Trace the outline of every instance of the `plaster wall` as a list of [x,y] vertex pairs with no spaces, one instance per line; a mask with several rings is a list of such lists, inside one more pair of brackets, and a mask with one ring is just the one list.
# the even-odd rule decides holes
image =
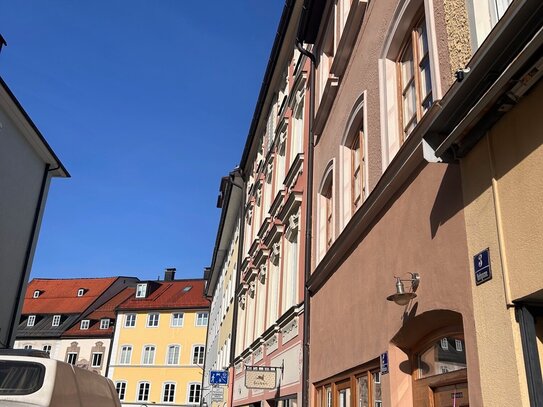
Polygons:
[[[84,365],[87,369],[98,372],[102,375],[105,375],[110,350],[111,340],[110,338],[70,338],[66,339],[62,339],[58,345],[58,351],[55,356],[51,356],[57,360],[66,361],[68,349],[75,341],[79,350],[77,365]],[[101,350],[92,349],[98,347],[104,347],[101,368],[96,368],[91,366],[93,352],[101,352]]]
[[[0,307],[4,312],[0,313],[0,348],[9,346],[8,331],[14,310],[17,306],[17,295],[23,295],[26,285],[22,286],[23,292],[19,293],[18,284],[23,273],[26,282],[31,266],[36,240],[28,246],[46,163],[40,158],[16,125],[7,114],[3,107],[0,107],[0,249],[0,276],[3,282],[0,288]],[[25,270],[25,259],[27,250],[30,250],[30,261]],[[48,192],[46,187],[43,203]],[[40,224],[38,221],[38,233]],[[15,324],[19,322],[17,317]]]
[[60,339],[32,339],[28,340],[16,340],[13,347],[15,349],[23,349],[27,346],[32,346],[32,349],[43,350],[45,346],[51,346],[50,358],[63,361],[65,360],[65,354],[61,354],[61,343]]
[[[506,406],[512,405],[525,406],[529,405],[521,344],[518,324],[515,319],[512,301],[533,293],[543,288],[543,276],[541,269],[543,254],[540,249],[543,242],[543,219],[541,215],[541,198],[543,194],[543,147],[543,120],[540,109],[540,102],[543,97],[542,83],[496,124],[462,162],[463,189],[469,261],[473,262],[473,255],[489,247],[493,279],[478,286],[471,275],[474,304],[474,315],[478,328],[476,333],[478,344],[481,373],[486,379],[482,384],[482,395],[485,405]],[[497,358],[494,349],[509,349]]]

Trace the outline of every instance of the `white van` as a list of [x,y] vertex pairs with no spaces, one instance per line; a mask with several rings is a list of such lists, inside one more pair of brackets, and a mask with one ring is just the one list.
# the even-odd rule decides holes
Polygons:
[[[50,407],[121,407],[120,402],[113,384],[110,380],[96,373],[45,357],[33,356],[22,356],[19,351],[0,351],[0,406],[29,407],[45,406]],[[32,351],[25,354],[39,355],[43,353],[39,351]]]

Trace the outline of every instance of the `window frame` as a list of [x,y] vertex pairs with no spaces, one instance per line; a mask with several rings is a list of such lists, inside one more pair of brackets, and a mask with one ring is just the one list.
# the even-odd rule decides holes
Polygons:
[[[155,363],[156,351],[156,345],[150,344],[145,344],[147,345],[143,345],[142,350],[141,361],[141,365],[154,365]],[[151,356],[151,360],[149,362],[148,356]]]
[[[147,320],[146,327],[149,328],[155,328],[159,327],[160,313],[157,312],[147,313]],[[155,317],[156,315],[156,325],[151,325],[151,321],[153,317]]]
[[[193,345],[191,355],[191,365],[196,366],[202,366],[205,360],[205,346],[200,344],[198,345]],[[202,361],[201,363],[194,363],[195,357],[198,356],[198,358],[197,362]],[[200,352],[197,352],[197,349],[201,349],[201,355]]]
[[[67,352],[65,362],[72,365],[73,366],[75,366],[78,360],[78,352]],[[73,356],[75,359],[72,364],[70,361],[70,360]]]
[[77,292],[77,297],[81,297],[84,296],[85,293],[85,289],[83,288],[79,288]]
[[88,330],[90,326],[90,320],[88,319],[82,319],[80,323],[80,330]]
[[[140,402],[141,401],[145,402],[150,400],[149,399],[151,384],[149,381],[139,381],[137,386],[136,389],[136,401]],[[140,393],[142,393],[142,385],[148,387],[145,389],[143,389],[143,393],[141,397],[140,398]]]
[[120,401],[124,401],[125,400],[126,392],[127,382],[123,380],[121,380],[115,382],[115,390],[116,390]]
[[[207,312],[197,312],[195,322],[195,326],[202,327],[204,327],[208,325],[209,313]],[[205,323],[202,323],[202,322],[205,318]]]
[[[125,313],[124,323],[124,327],[127,328],[132,328],[136,327],[136,318],[137,318],[135,313],[127,313],[126,315]],[[129,326],[129,322],[132,318],[133,316],[133,324]]]
[[52,327],[56,327],[60,326],[61,316],[62,315],[57,314],[55,315],[53,315],[52,323],[51,325]]
[[147,292],[148,284],[146,283],[138,283],[136,287],[135,298],[146,298],[147,296]]
[[[91,355],[91,367],[100,368],[102,367],[103,363],[103,359],[104,353],[102,352],[92,352]],[[98,364],[99,365],[95,364],[95,356],[97,356],[100,355],[99,358],[100,363]]]
[[102,318],[100,321],[100,325],[99,329],[104,330],[109,328],[110,326],[110,319],[108,318]]
[[[172,381],[168,381],[163,383],[162,390],[162,403],[175,403],[176,389],[177,383]],[[170,386],[169,392],[173,393],[171,394],[166,394],[167,389],[167,386]],[[170,400],[166,400],[167,396],[169,396],[167,397],[172,399]],[[173,386],[173,390],[172,392],[171,386]]]
[[[170,326],[175,328],[179,328],[184,326],[184,313],[182,312],[175,312],[171,314]],[[180,324],[177,324],[173,323],[177,320],[180,320]],[[176,315],[180,315],[181,317],[176,319],[175,317]]]
[[39,298],[40,294],[41,296],[41,291],[39,290],[35,290],[33,293],[33,297],[34,299]]
[[[131,363],[131,357],[133,349],[133,345],[123,345],[120,347],[119,358],[119,365],[130,365]],[[125,361],[126,357],[125,358],[123,358],[123,351],[125,355],[125,356],[128,355],[128,359],[129,360]]]
[[[167,348],[165,362],[166,365],[172,366],[179,365],[180,363],[181,349],[181,345],[179,344],[171,344],[167,346]],[[173,348],[177,348],[177,357],[175,361],[175,363],[170,363],[170,349],[172,349]]]
[[46,345],[48,344],[44,345],[43,344],[42,349],[45,353],[46,351],[50,356],[52,349],[52,345]]
[[28,317],[26,326],[29,327],[33,327],[35,325],[36,319],[36,315],[29,315]]
[[[191,382],[193,383],[188,383],[187,388],[188,386],[187,397],[187,404],[197,405],[201,402],[202,394],[202,392],[201,383]],[[198,393],[198,397],[197,400],[190,401],[193,396],[192,396],[190,392]],[[194,385],[194,390],[192,389],[193,387]]]
[[320,262],[334,242],[335,236],[335,161],[333,158],[327,165],[322,177],[318,192],[318,214],[317,219],[318,225],[317,234],[318,232],[317,245],[317,261]]

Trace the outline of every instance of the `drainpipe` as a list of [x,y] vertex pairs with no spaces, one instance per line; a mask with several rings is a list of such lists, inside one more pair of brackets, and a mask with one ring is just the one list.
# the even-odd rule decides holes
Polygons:
[[235,179],[231,181],[232,185],[241,189],[242,193],[239,210],[239,226],[238,249],[236,276],[234,295],[232,321],[232,328],[230,352],[229,368],[232,369],[232,374],[231,381],[229,386],[230,390],[229,398],[231,402],[230,406],[233,406],[234,384],[235,369],[234,364],[236,347],[237,335],[238,310],[239,306],[238,298],[241,275],[241,266],[243,258],[244,228],[244,224],[246,192],[246,183],[244,176],[243,169],[240,168],[239,172],[243,182],[242,186],[235,184]]
[[49,173],[54,170],[58,169],[58,167],[50,169],[50,164],[45,164],[44,171],[35,210],[34,217],[26,249],[24,263],[18,281],[16,298],[10,319],[9,330],[7,336],[7,343],[0,343],[0,348],[12,348],[16,337],[17,318],[19,314],[19,310],[22,305],[21,298],[25,284],[28,279],[29,266],[37,238],[40,218],[43,213],[46,192],[49,178],[50,180]]
[[305,242],[304,265],[304,302],[303,353],[302,388],[302,407],[308,407],[309,403],[309,366],[310,322],[310,293],[308,283],[311,273],[312,247],[312,228],[313,184],[313,166],[314,146],[313,123],[315,104],[314,96],[315,82],[315,72],[316,60],[315,55],[303,48],[301,40],[297,39],[296,46],[299,51],[310,59],[311,63],[310,79],[309,124],[309,137],[307,167],[306,204]]

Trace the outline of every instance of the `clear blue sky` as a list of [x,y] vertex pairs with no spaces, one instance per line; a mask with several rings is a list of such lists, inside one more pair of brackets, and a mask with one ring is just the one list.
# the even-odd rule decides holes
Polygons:
[[95,0],[91,1],[51,0],[18,0],[1,3],[0,31],[8,43],[0,54],[0,73],[72,175],[71,179],[54,179],[50,189],[31,276],[52,278],[127,275],[148,279],[162,278],[164,267],[178,267],[177,278],[202,277],[203,267],[210,265],[220,212],[215,206],[220,179],[239,163],[283,5],[282,0],[197,1],[175,0]]

